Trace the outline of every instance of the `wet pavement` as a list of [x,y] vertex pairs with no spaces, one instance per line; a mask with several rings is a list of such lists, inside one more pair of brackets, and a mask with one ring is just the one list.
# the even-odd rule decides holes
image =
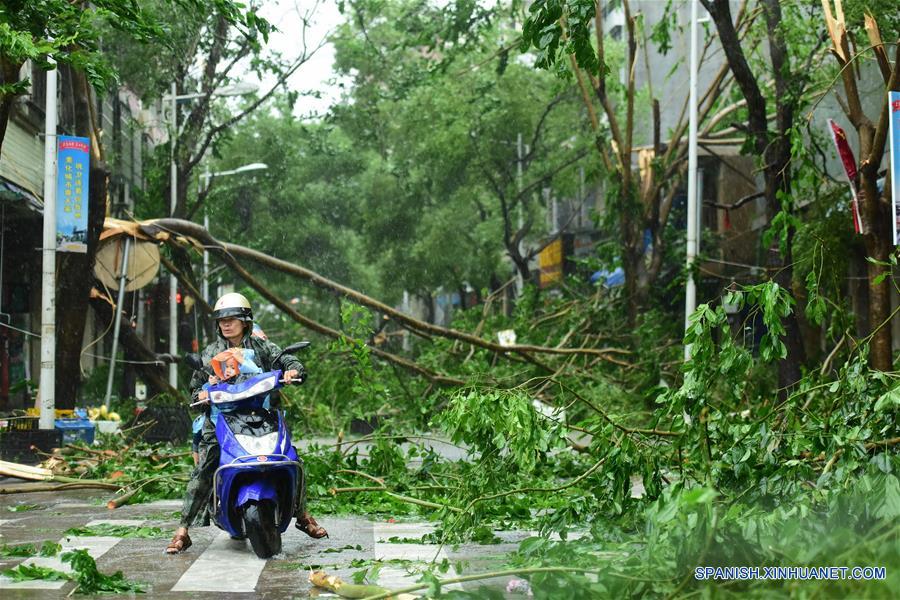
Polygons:
[[[414,584],[419,578],[418,573],[432,562],[466,563],[466,574],[499,566],[498,558],[517,547],[517,542],[528,536],[529,532],[502,532],[503,544],[448,547],[413,542],[433,529],[431,524],[408,522],[377,522],[361,517],[332,517],[324,515],[317,520],[330,531],[330,538],[315,541],[291,526],[283,536],[283,552],[269,560],[257,559],[247,541],[235,541],[216,527],[192,528],[193,546],[183,554],[168,557],[163,551],[177,523],[181,501],[162,501],[110,510],[104,506],[110,495],[104,491],[76,490],[64,492],[0,495],[0,544],[56,542],[67,548],[86,548],[96,560],[100,571],[107,574],[121,570],[128,579],[143,582],[152,598],[278,598],[337,597],[311,588],[307,578],[311,568],[321,568],[350,582],[353,573],[376,565],[380,566],[375,584],[395,589]],[[76,585],[67,581],[37,581],[15,582],[0,576],[0,597],[7,599],[64,598]],[[65,537],[67,528],[105,523],[162,527],[165,537],[158,539],[103,537]],[[69,570],[57,557],[0,558],[0,570],[26,563]],[[12,511],[18,505],[38,505],[30,511]],[[491,585],[503,589],[509,578],[494,580]],[[484,583],[468,583],[466,589],[474,589]],[[446,577],[455,576],[452,565]]]

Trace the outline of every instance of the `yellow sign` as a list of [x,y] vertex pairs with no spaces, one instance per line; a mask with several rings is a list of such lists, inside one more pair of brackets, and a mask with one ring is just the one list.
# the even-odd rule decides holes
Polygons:
[[539,270],[539,284],[542,289],[562,281],[563,275],[563,246],[561,238],[557,238],[540,251],[538,256]]

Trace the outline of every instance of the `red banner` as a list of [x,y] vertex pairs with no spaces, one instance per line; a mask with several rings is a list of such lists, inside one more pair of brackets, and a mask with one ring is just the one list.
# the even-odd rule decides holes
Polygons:
[[862,226],[859,213],[858,200],[858,194],[856,185],[857,173],[856,161],[844,130],[829,118],[828,122],[832,138],[840,158],[851,189],[851,209],[855,231],[857,234],[862,233]]

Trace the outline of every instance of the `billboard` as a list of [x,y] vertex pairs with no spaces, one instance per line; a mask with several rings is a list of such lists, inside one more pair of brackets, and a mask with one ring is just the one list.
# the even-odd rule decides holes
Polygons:
[[59,136],[57,152],[58,165],[57,174],[57,251],[86,253],[90,154],[90,142],[88,138],[65,136]]

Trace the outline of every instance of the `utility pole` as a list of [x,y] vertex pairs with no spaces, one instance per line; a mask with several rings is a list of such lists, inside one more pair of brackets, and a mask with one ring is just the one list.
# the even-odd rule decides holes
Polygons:
[[[175,80],[171,84],[171,116],[170,121],[172,128],[170,136],[170,216],[174,216],[177,204],[177,169],[175,148],[178,136],[177,101],[177,86]],[[177,280],[174,274],[170,274],[169,313],[170,326],[169,345],[169,352],[174,358],[178,353],[178,346],[177,339],[178,331]],[[169,383],[172,387],[177,389],[177,365],[174,361],[169,366]]]
[[42,254],[41,305],[41,355],[39,389],[40,393],[40,410],[39,425],[40,429],[53,429],[55,424],[55,373],[56,327],[55,291],[56,245],[57,135],[57,72],[54,59],[47,57],[53,68],[46,72],[44,192]]
[[[517,134],[517,194],[521,195],[523,184],[523,144],[522,133]],[[519,268],[516,266],[516,296],[520,297],[524,290],[524,279]],[[518,207],[518,227],[520,231],[524,224],[524,220],[522,208],[522,199],[520,196]],[[520,256],[523,256],[523,243],[521,238],[518,243],[518,251]]]
[[124,238],[124,246],[120,272],[119,287],[116,304],[113,310],[114,317],[114,329],[107,384],[104,401],[105,406],[109,409],[111,401],[111,396],[115,370],[121,321],[121,312],[125,297],[127,282],[130,238],[127,234]]
[[[689,151],[687,203],[686,265],[687,277],[685,295],[685,332],[689,328],[690,318],[696,308],[696,285],[693,275],[694,264],[696,256],[698,231],[697,165],[698,161],[697,156],[698,117],[697,96],[698,60],[697,38],[698,34],[698,0],[691,0],[690,76],[689,107]],[[684,350],[685,361],[691,358],[691,345],[685,345]]]

